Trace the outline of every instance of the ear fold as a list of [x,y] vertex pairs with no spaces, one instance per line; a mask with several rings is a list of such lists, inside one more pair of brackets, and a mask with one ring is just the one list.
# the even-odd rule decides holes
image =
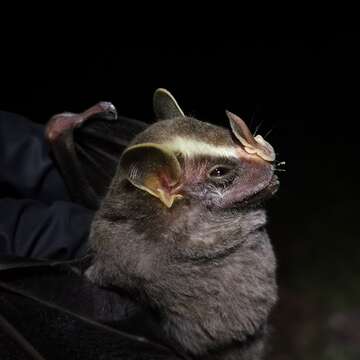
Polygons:
[[233,133],[243,146],[245,151],[251,154],[256,154],[264,160],[271,162],[275,160],[275,153],[273,147],[269,143],[265,141],[261,135],[258,135],[254,137],[244,121],[236,115],[226,110],[226,114],[230,122],[230,125]]
[[158,198],[169,208],[173,205],[174,201],[183,197],[178,192],[180,188],[181,167],[175,155],[160,145],[152,143],[145,143],[129,147],[123,154],[120,161],[120,165],[127,175],[127,179],[135,186],[140,189],[145,191]]
[[177,117],[183,117],[185,116],[175,99],[170,92],[162,88],[160,88],[155,91],[153,98],[153,107],[155,115],[158,120],[162,120],[169,119]]

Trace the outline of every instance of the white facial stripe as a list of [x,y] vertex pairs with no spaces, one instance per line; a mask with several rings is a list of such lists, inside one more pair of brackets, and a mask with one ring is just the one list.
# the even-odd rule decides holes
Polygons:
[[233,157],[238,158],[235,148],[228,146],[218,146],[190,138],[184,138],[179,136],[174,138],[163,144],[166,147],[170,150],[176,153],[180,153],[186,157],[192,157],[198,155],[207,155],[219,157]]

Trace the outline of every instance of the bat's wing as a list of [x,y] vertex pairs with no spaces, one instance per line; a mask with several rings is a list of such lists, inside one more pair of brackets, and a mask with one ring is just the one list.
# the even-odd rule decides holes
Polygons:
[[160,333],[156,317],[149,311],[132,302],[124,295],[96,287],[74,271],[73,266],[54,261],[50,262],[33,261],[26,259],[0,258],[0,352],[2,360],[53,359],[85,359],[89,360],[136,359],[142,360],[158,359],[171,360],[188,358],[170,344],[166,343]]
[[57,163],[63,176],[73,200],[91,209],[97,209],[100,201],[104,195],[115,172],[121,154],[130,141],[140,132],[146,128],[147,124],[136,120],[117,116],[116,110],[112,104],[102,102],[79,114],[69,113],[64,113],[53,116],[46,127],[46,135]]

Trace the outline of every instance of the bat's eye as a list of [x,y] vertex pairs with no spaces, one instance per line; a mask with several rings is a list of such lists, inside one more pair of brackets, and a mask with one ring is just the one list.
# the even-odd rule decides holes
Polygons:
[[218,165],[217,165],[210,170],[208,174],[210,178],[213,178],[218,179],[223,177],[227,175],[231,172],[231,168],[226,166]]

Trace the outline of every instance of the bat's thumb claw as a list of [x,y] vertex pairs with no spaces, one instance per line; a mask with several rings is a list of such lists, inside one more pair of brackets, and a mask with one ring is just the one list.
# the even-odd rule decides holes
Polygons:
[[117,120],[118,116],[117,111],[114,105],[110,102],[109,102],[104,101],[100,102],[96,105],[105,113],[104,115],[109,119],[113,120]]

